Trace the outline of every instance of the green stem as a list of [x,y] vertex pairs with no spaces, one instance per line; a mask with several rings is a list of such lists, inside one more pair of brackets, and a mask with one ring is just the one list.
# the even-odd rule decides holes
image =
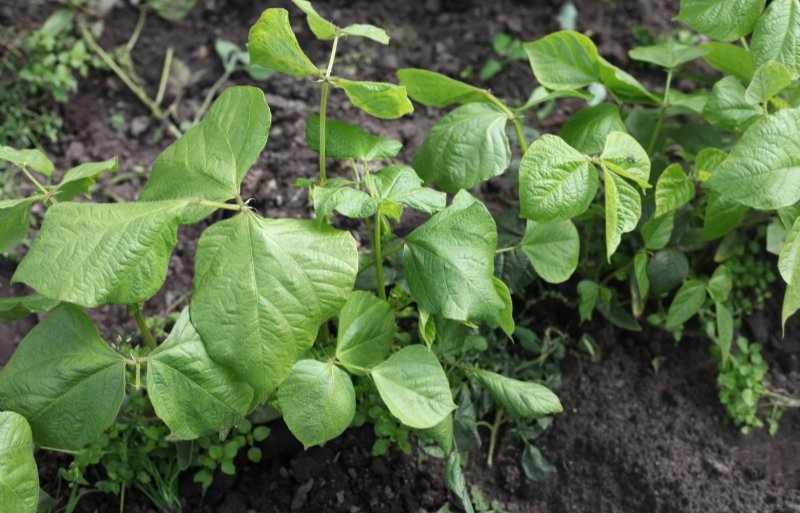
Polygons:
[[327,102],[330,86],[330,78],[334,63],[338,44],[339,37],[338,30],[334,38],[328,65],[324,76],[320,102],[319,139],[319,180],[321,185],[325,184],[327,179],[326,172],[326,124]]
[[745,50],[749,52],[750,50],[748,43],[745,37],[741,37],[739,40],[742,46]]
[[523,244],[519,243],[508,247],[497,249],[495,253],[498,254],[502,253],[509,252],[520,249],[522,245]]
[[[18,166],[29,180],[35,185],[40,192],[46,196],[51,196],[49,192],[28,170],[26,166],[22,165]],[[52,197],[53,201],[56,200]]]
[[200,206],[204,206],[218,209],[222,209],[234,211],[243,211],[247,209],[247,207],[243,205],[236,205],[228,203],[219,202],[201,199],[191,200],[190,204],[191,203]]
[[516,115],[512,110],[508,108],[505,103],[496,97],[492,94],[487,92],[487,97],[491,103],[497,107],[511,120],[515,119]]
[[162,69],[161,80],[160,78],[159,86],[155,100],[154,99],[155,104],[160,106],[163,100],[168,82],[174,53],[173,49],[170,45],[167,49]]
[[375,220],[373,245],[373,258],[376,268],[377,289],[378,295],[381,299],[386,300],[386,294],[384,282],[383,261],[382,249],[381,248],[382,243],[381,239],[382,225],[382,215],[380,212],[375,214]]
[[671,84],[673,76],[673,70],[669,70],[667,76],[664,94],[659,111],[658,118],[649,143],[647,151],[648,155],[652,155],[659,136],[662,129],[667,108],[669,105],[669,96]]
[[[385,259],[391,255],[396,253],[400,251],[404,248],[404,242],[402,241],[398,245],[387,251],[382,254],[383,258]],[[365,265],[359,270],[357,274],[360,275],[365,271],[374,265],[375,265],[374,259]],[[367,227],[370,231],[370,240],[372,240],[371,228]]]
[[210,106],[211,102],[219,89],[230,77],[232,73],[232,70],[226,70],[220,78],[213,84],[200,107],[196,113],[194,119],[194,124],[198,123]]
[[488,468],[492,468],[493,464],[493,455],[496,447],[497,439],[501,424],[503,419],[504,411],[501,407],[498,407],[495,416],[494,422],[491,428],[489,446],[488,448],[487,465]]
[[515,117],[512,120],[512,121],[516,134],[520,147],[522,154],[524,155],[528,147],[523,128],[519,118]]
[[139,16],[133,32],[127,43],[125,47],[125,52],[130,54],[137,43],[145,23],[147,12],[147,4],[143,4],[139,12]]
[[145,320],[142,314],[141,306],[138,302],[133,304],[135,318],[140,331],[148,347],[152,351],[157,348],[157,344],[154,338],[148,329],[146,325]]

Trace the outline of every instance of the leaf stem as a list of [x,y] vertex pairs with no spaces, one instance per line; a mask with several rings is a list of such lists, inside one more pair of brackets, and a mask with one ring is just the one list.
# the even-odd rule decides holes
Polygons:
[[243,211],[248,208],[244,205],[236,205],[228,203],[212,201],[208,200],[200,199],[196,199],[189,202],[193,204],[200,206],[204,206],[218,209],[222,209],[234,211]]
[[155,100],[154,101],[156,105],[160,106],[163,100],[166,90],[171,69],[174,51],[171,46],[167,48],[162,69],[161,77]]
[[487,460],[487,467],[492,469],[493,463],[493,456],[496,446],[499,429],[502,423],[504,412],[503,407],[498,407],[495,416],[494,422],[491,428]]
[[669,96],[673,75],[673,71],[671,68],[668,72],[666,82],[664,94],[659,111],[658,118],[649,143],[647,152],[651,156],[661,132],[663,125],[667,107],[669,106]]
[[319,180],[321,185],[325,185],[327,179],[326,172],[326,126],[327,102],[330,86],[330,78],[334,63],[338,44],[339,36],[338,30],[334,37],[332,48],[327,68],[323,79],[323,83],[320,101],[319,140]]
[[152,351],[157,348],[157,343],[147,327],[141,309],[141,304],[137,303],[133,303],[134,314],[135,318],[140,331],[148,347]]
[[382,254],[382,222],[383,218],[382,214],[379,212],[375,214],[375,220],[373,245],[373,258],[376,268],[376,273],[377,289],[378,295],[382,300],[386,300],[386,294],[384,282],[383,261],[384,256]]
[[516,250],[520,249],[522,247],[522,243],[519,243],[512,246],[507,247],[498,249],[496,250],[495,254],[499,254]]
[[197,124],[209,108],[212,100],[221,86],[229,79],[234,69],[226,69],[216,82],[212,86],[209,90],[202,104],[195,114],[193,124]]
[[131,35],[125,47],[125,53],[130,54],[138,41],[145,23],[147,12],[147,4],[143,4],[139,10],[139,15],[134,30]]
[[745,50],[749,52],[750,50],[749,44],[748,43],[745,37],[744,36],[739,39],[739,40],[742,46]]
[[[385,259],[390,256],[400,251],[404,248],[404,241],[401,241],[398,245],[387,251],[382,254],[383,258]],[[373,259],[365,265],[359,270],[357,275],[361,275],[365,271],[374,265],[375,265],[375,260]],[[372,237],[372,235],[369,236]]]
[[527,150],[528,146],[527,142],[525,137],[523,128],[519,118],[515,117],[512,120],[512,121],[516,134],[520,147],[523,156]]
[[[39,191],[47,197],[51,197],[52,196],[48,190],[40,183],[27,168],[27,167],[23,165],[18,166],[29,180],[36,186]],[[55,202],[55,198],[51,199]]]

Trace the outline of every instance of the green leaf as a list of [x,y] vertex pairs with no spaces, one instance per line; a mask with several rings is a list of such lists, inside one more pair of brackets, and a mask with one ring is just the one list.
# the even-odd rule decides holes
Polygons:
[[695,189],[693,182],[686,176],[680,164],[675,163],[668,166],[659,177],[656,186],[655,198],[656,204],[655,217],[660,217],[685,205],[694,197]]
[[639,47],[633,49],[628,52],[630,57],[635,60],[650,63],[668,69],[675,69],[686,63],[706,55],[709,51],[702,47],[692,46],[671,42],[656,45]]
[[788,68],[794,78],[800,77],[800,0],[773,0],[756,24],[751,42],[751,51],[754,64],[758,67],[772,60],[779,62]]
[[171,253],[175,246],[179,221],[186,204],[184,200],[107,204],[59,203],[49,208],[41,228],[28,253],[15,272],[12,281],[25,283],[47,297],[87,307],[95,307],[107,303],[130,304],[143,301],[153,296],[164,282]]
[[30,426],[24,417],[14,412],[0,412],[0,510],[7,513],[36,513],[39,500],[39,477],[34,454],[34,446]]
[[[265,146],[271,121],[271,115],[262,91],[255,87],[238,86],[229,88],[222,93],[202,120],[159,155],[154,164],[151,174],[138,199],[147,201],[180,198],[202,199],[216,201],[225,201],[233,198],[239,193],[240,183]],[[208,207],[194,207],[186,220],[196,221],[208,214]]]
[[512,415],[525,418],[562,412],[563,408],[557,396],[546,387],[540,384],[513,379],[487,370],[475,369],[473,375],[482,383],[497,402]]
[[733,317],[731,312],[723,303],[717,302],[715,305],[717,336],[717,341],[720,347],[723,363],[727,360],[730,354],[730,349],[733,341],[734,323]]
[[623,131],[615,131],[608,134],[600,157],[605,165],[616,174],[636,182],[643,190],[649,188],[650,162],[648,154],[634,138]]
[[388,83],[380,82],[354,81],[338,78],[330,82],[335,86],[343,89],[353,105],[373,116],[380,119],[396,119],[413,112],[413,107],[407,96],[406,87]]
[[582,34],[572,31],[560,31],[548,35],[536,41],[523,44],[535,76],[542,85],[552,90],[579,89],[597,81],[599,74],[599,61],[597,49],[592,41]]
[[557,475],[557,468],[542,455],[538,448],[528,443],[525,446],[521,460],[521,465],[527,478],[535,482],[542,482],[551,479]]
[[351,380],[347,373],[337,367],[331,362],[320,362],[315,360],[305,359],[295,363],[289,376],[279,387],[277,393],[278,402],[285,421],[290,430],[306,449],[315,445],[320,445],[340,435],[349,427],[355,413],[356,405],[355,391]]
[[749,125],[763,114],[763,109],[748,102],[745,98],[745,88],[737,78],[728,75],[713,86],[711,95],[702,112],[703,117],[712,124],[721,128],[737,131]]
[[435,72],[421,69],[408,68],[399,70],[397,74],[400,84],[407,88],[408,95],[417,102],[427,106],[444,107],[457,103],[464,104],[478,102],[489,102],[489,92],[484,90]]
[[[278,219],[265,219],[251,213],[244,213],[206,228],[198,244],[195,274],[195,287],[191,307],[192,321],[200,334],[212,359],[237,371],[256,391],[255,402],[262,402],[288,375],[297,357],[312,345],[321,324],[340,311],[354,285],[358,264],[356,242],[350,234],[310,220]],[[232,288],[230,280],[236,280],[237,285]]]
[[675,330],[679,328],[688,320],[696,314],[704,304],[706,297],[706,289],[704,283],[696,279],[692,279],[685,282],[677,292],[669,308],[665,324],[665,328],[669,330]]
[[[408,206],[418,211],[428,214],[433,214],[445,208],[447,199],[446,194],[423,186],[423,181],[412,168],[405,166],[389,166],[375,173],[372,178],[375,192],[382,203]],[[389,216],[398,221],[399,217]]]
[[599,57],[599,79],[612,95],[619,102],[629,104],[656,104],[660,102],[658,96],[646,89],[641,83],[628,73],[610,63],[603,58]]
[[229,368],[217,363],[211,359],[201,338],[190,321],[188,308],[182,311],[166,341],[150,354],[147,370],[147,392],[156,413],[165,423],[175,438],[183,440],[193,440],[203,436],[227,430],[237,421],[247,415],[254,396],[254,390]]
[[271,8],[265,10],[250,30],[247,46],[250,57],[250,63],[298,77],[304,77],[321,74],[319,70],[302,51],[292,30],[289,20],[288,11],[281,8]]
[[320,40],[331,40],[335,37],[337,28],[334,24],[326,20],[319,15],[314,8],[311,3],[305,0],[291,0],[295,5],[306,14],[306,20],[313,34]]
[[773,209],[790,206],[800,200],[800,109],[785,109],[758,120],[747,129],[732,150],[728,158],[716,169],[707,183],[709,187],[727,198],[757,209]]
[[391,344],[396,334],[395,314],[392,308],[387,302],[376,297],[371,293],[363,291],[354,291],[350,296],[339,314],[339,321],[336,351],[336,358],[352,372],[359,375],[364,374],[360,368],[370,369],[376,366],[386,359],[391,349]]
[[745,94],[745,99],[748,103],[759,105],[767,102],[786,88],[791,85],[792,81],[791,72],[782,64],[775,61],[768,61],[757,69],[751,82],[747,88]]
[[429,349],[431,348],[436,338],[436,325],[434,317],[428,312],[424,308],[418,307],[418,332],[420,337]]
[[495,290],[504,303],[504,308],[498,317],[497,324],[508,337],[512,337],[515,330],[515,322],[513,316],[513,303],[508,286],[500,279],[496,277],[493,277],[493,282]]
[[457,407],[453,402],[448,380],[436,356],[423,345],[411,345],[402,349],[373,369],[371,375],[381,397],[392,414],[407,426],[418,429],[426,429],[437,425]]
[[384,29],[370,24],[352,24],[342,29],[342,34],[346,36],[361,37],[367,38],[384,45],[388,45],[390,38]]
[[[372,135],[354,125],[345,122],[328,119],[326,123],[326,157],[345,160],[354,159],[360,161],[369,161],[396,157],[402,147],[402,143],[395,140]],[[312,114],[308,120],[306,131],[306,140],[309,148],[315,152],[319,153],[319,114]]]
[[470,495],[466,485],[466,481],[461,466],[459,453],[453,450],[448,456],[445,468],[445,475],[444,477],[445,485],[452,495],[453,502],[462,510],[466,513],[474,513],[474,509]]
[[0,200],[0,253],[6,252],[14,248],[25,239],[28,234],[29,229],[31,208],[34,200],[30,198],[16,199]]
[[702,182],[705,182],[722,162],[727,158],[728,154],[724,151],[718,148],[705,148],[696,155],[694,166],[694,175],[696,179]]
[[403,259],[407,283],[414,299],[428,312],[451,319],[464,321],[494,323],[505,306],[497,294],[492,281],[497,237],[494,220],[484,205],[463,190],[456,195],[451,205],[437,214],[406,237]]
[[160,16],[168,20],[175,22],[180,21],[186,17],[191,10],[195,7],[197,0],[148,0],[147,4]]
[[788,231],[779,255],[778,266],[779,271],[783,279],[787,284],[800,283],[797,279],[800,275],[800,237],[797,236],[800,234],[800,220],[796,220],[792,226]]
[[729,267],[725,265],[720,265],[715,270],[708,283],[708,291],[711,297],[717,302],[723,302],[727,300],[733,288],[733,278],[732,273]]
[[634,261],[631,284],[632,304],[632,309],[635,316],[638,317],[643,313],[646,299],[649,293],[649,277],[647,273],[648,257],[647,252],[642,250],[636,253],[634,257]]
[[598,187],[598,179],[594,168],[587,157],[570,146],[559,137],[547,134],[533,142],[525,153],[520,163],[520,201],[521,217],[538,222],[546,222],[570,219],[584,212],[588,207],[595,195]]
[[573,274],[577,267],[580,250],[580,242],[578,232],[574,224],[568,220],[546,223],[538,223],[534,221],[528,221],[525,233],[522,242],[522,250],[530,260],[537,274],[549,283],[563,283]]
[[577,290],[579,297],[579,312],[581,323],[592,319],[592,314],[598,302],[600,295],[600,287],[596,282],[589,280],[581,280],[577,286]]
[[726,75],[732,75],[742,80],[750,82],[755,72],[755,69],[750,52],[745,48],[731,44],[716,42],[708,42],[701,46],[709,51],[703,58],[710,66]]
[[0,160],[10,162],[20,168],[28,168],[38,172],[48,177],[52,176],[54,169],[54,165],[43,152],[37,149],[29,149],[17,150],[11,147],[0,145]]
[[374,215],[378,208],[378,202],[363,191],[355,189],[346,185],[338,187],[327,187],[317,186],[312,189],[313,200],[317,219],[321,221],[326,217],[332,214],[334,210],[347,217],[352,218],[366,218]]
[[58,305],[59,301],[37,294],[33,294],[28,296],[0,298],[0,320],[5,321],[10,321],[22,318],[32,314],[32,313],[46,311],[50,310]]
[[114,422],[122,404],[125,386],[125,367],[124,358],[112,350],[101,338],[88,316],[79,309],[70,305],[64,305],[55,309],[27,335],[0,374],[0,409],[14,411],[26,417],[29,421],[37,444],[63,450],[77,450],[92,442]]
[[77,166],[67,171],[56,189],[56,196],[61,201],[68,201],[79,195],[90,196],[90,191],[92,187],[102,173],[111,172],[117,172],[119,165],[117,156],[105,161],[86,163]]
[[413,167],[424,181],[434,183],[447,192],[454,193],[462,189],[470,189],[479,183],[501,174],[507,169],[511,161],[511,151],[505,129],[508,117],[494,106],[474,103],[456,108],[438,121],[428,134],[425,140],[414,156]]
[[601,152],[607,137],[612,131],[625,131],[625,125],[622,121],[618,107],[608,102],[604,102],[593,106],[586,107],[578,111],[564,124],[559,133],[560,137],[572,147],[585,154],[597,154]]
[[738,225],[744,216],[748,209],[745,205],[729,199],[715,192],[711,192],[708,196],[708,201],[704,216],[704,221],[702,235],[702,240],[713,240],[722,237]]
[[623,234],[635,229],[641,214],[641,199],[636,189],[614,173],[604,170],[605,182],[605,220],[607,257],[609,261],[619,245]]
[[786,290],[782,307],[782,326],[785,331],[786,321],[795,313],[800,309],[800,284],[787,284]]
[[550,91],[543,87],[539,86],[534,89],[525,103],[520,107],[517,110],[521,112],[529,109],[541,104],[549,102],[557,99],[574,97],[588,101],[592,100],[593,96],[591,93],[585,91],[573,90],[562,90]]
[[663,249],[668,243],[672,235],[675,216],[673,211],[659,217],[655,217],[646,222],[641,228],[641,232],[645,245],[645,249],[656,250]]
[[680,250],[668,249],[657,252],[652,258],[648,266],[648,275],[650,283],[650,288],[654,295],[659,296],[671,290],[681,284],[688,274],[689,266],[687,258]]
[[693,30],[714,39],[727,42],[736,40],[751,33],[765,5],[765,0],[680,0],[680,11],[676,19],[686,24]]
[[422,434],[431,439],[443,450],[445,454],[449,454],[453,448],[454,434],[454,422],[453,415],[447,415],[444,420],[435,426],[424,430],[419,430]]

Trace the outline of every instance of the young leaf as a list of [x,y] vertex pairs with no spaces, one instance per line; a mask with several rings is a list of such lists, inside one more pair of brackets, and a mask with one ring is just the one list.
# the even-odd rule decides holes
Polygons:
[[800,277],[800,237],[797,236],[800,234],[800,220],[796,220],[789,231],[788,231],[779,255],[778,268],[783,280],[788,284],[799,282],[797,278]]
[[525,104],[517,109],[519,111],[525,111],[538,105],[562,98],[567,98],[571,97],[580,98],[587,101],[592,100],[593,96],[591,93],[585,91],[573,90],[565,90],[549,91],[540,85],[533,90]]
[[579,313],[581,323],[592,320],[592,314],[598,302],[600,295],[600,287],[596,282],[588,280],[581,280],[577,286],[577,291],[580,299],[579,306]]
[[24,417],[15,412],[0,412],[0,511],[11,513],[36,513],[39,500],[39,477],[34,454],[34,445],[30,426]]
[[791,72],[782,64],[775,61],[769,61],[757,69],[750,84],[747,88],[745,94],[745,100],[752,104],[759,105],[767,102],[790,85],[792,82]]
[[32,313],[46,311],[50,310],[58,305],[59,301],[37,294],[33,294],[28,296],[0,298],[0,320],[5,321],[10,321],[20,319],[32,314]]
[[[423,186],[423,181],[412,168],[405,166],[389,166],[378,171],[372,178],[376,195],[383,203],[390,202],[397,205],[405,205],[424,213],[433,214],[445,208],[447,199],[446,194]],[[399,220],[399,217],[394,220]]]
[[[322,322],[339,312],[354,284],[358,265],[358,258],[355,240],[348,232],[339,231],[311,220],[265,219],[251,213],[245,213],[213,225],[204,232],[198,244],[196,260],[195,287],[191,305],[191,318],[213,360],[236,370],[256,391],[255,402],[262,402],[289,373],[298,355],[312,345]],[[231,279],[237,280],[237,287],[231,287]]]
[[170,256],[176,243],[179,221],[187,201],[173,200],[168,201],[107,204],[59,203],[48,209],[41,228],[28,253],[15,272],[12,281],[26,283],[45,296],[87,307],[95,307],[107,303],[130,304],[140,302],[153,296],[165,281]]
[[633,137],[622,131],[615,131],[608,134],[600,157],[605,165],[613,172],[637,183],[643,190],[649,188],[650,160],[647,153]]
[[343,89],[353,105],[373,116],[380,119],[396,119],[413,112],[413,107],[407,96],[405,87],[383,82],[352,81],[346,79],[338,78],[330,82],[335,86]]
[[117,156],[105,161],[86,163],[77,166],[67,171],[56,189],[56,194],[59,201],[67,201],[71,200],[78,195],[84,195],[89,196],[91,188],[97,180],[100,174],[108,172],[117,172],[119,165]]
[[17,150],[11,147],[0,145],[0,160],[9,162],[21,168],[29,168],[42,174],[48,177],[52,176],[54,169],[54,165],[43,152],[37,149],[29,149]]
[[721,128],[737,131],[748,126],[756,119],[763,114],[763,109],[745,100],[746,89],[736,77],[728,76],[719,81],[714,85],[711,95],[702,112],[703,117],[712,124]]
[[352,24],[342,29],[342,34],[346,36],[361,37],[367,38],[384,45],[388,45],[390,38],[384,29],[370,24]]
[[292,30],[289,20],[288,11],[281,8],[271,8],[265,10],[250,31],[247,46],[251,63],[260,66],[298,77],[303,77],[320,74],[319,70],[302,51]]
[[14,199],[0,200],[0,254],[12,249],[25,239],[28,233],[30,222],[30,214],[32,205],[35,201],[29,197],[22,199]]
[[512,337],[515,330],[515,322],[513,316],[513,303],[508,286],[500,279],[495,276],[493,279],[495,290],[504,303],[504,308],[498,317],[497,324],[508,337]]
[[742,80],[749,82],[752,78],[755,72],[750,52],[746,49],[742,47],[727,43],[714,42],[712,41],[701,46],[709,51],[703,58],[710,66],[726,75],[732,75]]
[[551,90],[579,89],[597,81],[599,74],[599,58],[597,50],[593,42],[587,37],[582,34],[572,31],[560,31],[548,35],[536,41],[522,44],[528,56],[534,75],[541,84]]
[[655,198],[656,204],[655,217],[660,217],[681,207],[689,202],[694,196],[695,192],[695,188],[692,182],[685,174],[680,164],[675,163],[668,166],[659,177],[656,186]]
[[631,104],[656,104],[660,101],[657,95],[647,90],[641,83],[628,73],[610,63],[603,58],[599,56],[599,79],[617,101],[622,103]]
[[337,28],[334,24],[326,20],[319,15],[309,1],[303,0],[292,0],[293,3],[306,14],[307,23],[313,34],[320,40],[331,40],[335,37]]
[[712,298],[718,303],[726,301],[730,295],[733,287],[733,278],[732,273],[729,267],[725,265],[721,265],[716,268],[709,281],[708,286],[708,291]]
[[182,440],[193,440],[202,436],[226,430],[247,414],[253,401],[254,390],[229,368],[219,364],[211,359],[201,338],[190,321],[188,308],[182,311],[166,341],[150,354],[147,370],[147,392],[156,413],[170,429],[172,436]]
[[641,233],[645,244],[645,248],[651,250],[658,250],[662,249],[668,244],[673,232],[675,215],[673,210],[659,217],[655,217],[644,223],[641,229]]
[[[262,90],[253,87],[237,86],[224,91],[201,121],[159,155],[154,164],[151,174],[138,199],[147,201],[180,198],[203,199],[215,201],[225,201],[235,197],[239,193],[240,183],[265,146],[271,121],[271,115]],[[187,220],[196,221],[208,214],[208,207],[197,207],[192,209]]]
[[[345,122],[328,119],[326,123],[326,157],[345,160],[352,159],[360,161],[369,161],[395,157],[402,148],[402,143],[395,140],[372,135],[354,125]],[[315,152],[319,153],[319,114],[312,114],[308,120],[306,131],[306,140],[309,148]]]
[[406,87],[409,96],[414,100],[424,105],[442,108],[455,103],[489,102],[489,93],[484,90],[435,72],[421,69],[409,68],[399,70],[397,74],[400,84]]
[[289,376],[280,386],[277,391],[278,402],[285,421],[290,430],[306,449],[315,445],[320,445],[342,434],[352,422],[356,407],[355,393],[351,379],[346,372],[338,368],[331,362],[320,362],[315,360],[305,359],[295,363]]
[[456,451],[451,451],[448,456],[445,468],[445,478],[444,476],[445,485],[450,492],[453,500],[464,513],[474,513],[474,509],[460,462],[460,454]]
[[688,274],[689,266],[687,258],[680,250],[668,249],[657,252],[652,258],[648,266],[648,276],[653,294],[658,296],[671,290],[681,284]]
[[492,372],[475,368],[474,375],[486,388],[498,403],[512,415],[525,418],[562,412],[563,408],[557,396],[545,386],[536,383],[517,380]]
[[733,339],[734,325],[733,317],[731,311],[722,303],[716,301],[715,307],[717,334],[717,341],[720,347],[721,353],[721,357],[724,363],[728,359]]
[[456,408],[452,396],[447,378],[436,356],[423,345],[411,345],[402,349],[373,369],[371,375],[382,398],[391,413],[407,426],[419,429],[430,428],[437,425]]
[[434,317],[428,312],[425,309],[418,306],[418,332],[420,337],[429,349],[431,348],[436,338],[436,323]]
[[756,24],[752,37],[751,51],[754,64],[758,67],[772,60],[779,62],[788,68],[794,78],[800,77],[800,0],[773,0]]
[[704,215],[704,221],[702,235],[702,239],[707,241],[716,239],[724,236],[738,225],[748,210],[747,206],[722,196],[718,193],[712,191],[708,197],[708,201]]
[[561,128],[559,136],[572,147],[585,154],[597,154],[602,151],[607,137],[613,131],[625,131],[625,125],[622,120],[618,107],[608,102],[604,102],[593,106],[586,107],[576,112]]
[[314,204],[317,220],[321,221],[335,210],[346,217],[353,218],[366,218],[374,215],[378,208],[378,202],[367,194],[362,191],[348,186],[330,187],[315,186],[312,190]]
[[545,223],[538,223],[534,221],[528,221],[525,233],[522,242],[522,250],[530,260],[537,274],[549,283],[561,283],[567,280],[574,272],[577,267],[580,250],[580,242],[578,232],[574,224],[568,220]]
[[542,455],[538,448],[528,443],[523,450],[523,454],[521,460],[521,465],[527,478],[535,482],[542,482],[552,478],[557,475],[557,468]]
[[710,148],[712,147],[701,150],[696,156],[694,166],[694,175],[695,179],[701,182],[705,182],[722,162],[727,158],[728,154],[724,151],[718,148]]
[[27,335],[0,374],[0,409],[14,411],[26,417],[29,421],[37,444],[64,450],[76,450],[92,442],[113,423],[122,404],[125,385],[125,367],[124,358],[112,350],[101,338],[88,316],[75,306],[63,305],[54,310]]
[[461,189],[468,190],[483,181],[502,174],[508,167],[511,161],[511,151],[505,129],[508,117],[494,106],[475,103],[459,107],[440,119],[428,134],[425,140],[414,155],[413,167],[424,181],[434,183],[447,192],[454,193]]
[[774,209],[789,206],[800,200],[800,109],[785,109],[758,120],[747,129],[732,150],[728,158],[716,169],[707,183],[710,188],[728,198],[756,209]]
[[706,297],[706,289],[704,284],[700,281],[692,278],[683,284],[676,294],[669,308],[665,324],[665,328],[672,331],[678,329],[688,320],[696,314],[704,304]]
[[641,199],[636,189],[614,173],[604,170],[605,184],[605,220],[607,257],[609,261],[620,243],[622,235],[635,229],[641,214]]
[[676,69],[683,64],[704,56],[709,52],[706,48],[699,47],[670,42],[656,45],[634,48],[628,52],[630,58],[639,61],[647,62],[668,69]]
[[492,282],[497,235],[494,220],[484,205],[463,190],[456,195],[451,205],[437,214],[406,237],[403,259],[407,283],[414,299],[427,311],[450,319],[474,322],[494,323],[505,306],[497,294]]
[[680,0],[680,11],[676,19],[683,22],[693,30],[714,39],[727,42],[736,40],[751,33],[765,5],[765,0]]
[[385,360],[389,353],[397,330],[394,313],[390,305],[386,302],[365,291],[354,291],[350,296],[339,314],[339,323],[336,350],[336,358],[352,372],[359,375],[363,373],[359,368],[371,369]]
[[559,137],[546,134],[532,143],[524,155],[520,163],[520,201],[521,217],[538,222],[546,222],[570,219],[584,212],[594,197],[598,187],[598,179],[594,168],[586,156],[571,147]]
[[632,302],[632,309],[635,316],[638,317],[642,315],[646,299],[649,293],[649,277],[647,273],[648,259],[648,255],[646,251],[640,251],[635,254],[634,261],[631,284]]

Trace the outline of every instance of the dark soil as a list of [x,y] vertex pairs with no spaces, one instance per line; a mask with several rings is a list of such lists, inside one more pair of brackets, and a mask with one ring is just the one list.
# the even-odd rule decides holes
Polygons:
[[[602,346],[602,359],[596,364],[572,355],[565,360],[564,385],[558,392],[566,408],[538,445],[558,468],[558,479],[545,485],[527,481],[518,465],[518,454],[500,451],[493,469],[485,469],[481,455],[475,454],[466,478],[511,512],[681,512],[740,512],[781,513],[800,512],[800,414],[787,414],[776,437],[760,432],[745,437],[729,423],[715,395],[716,369],[704,339],[686,339],[679,345],[658,331],[629,335],[598,324],[591,329]],[[232,513],[304,511],[355,512],[402,512],[435,511],[446,502],[439,461],[404,455],[394,448],[384,457],[369,456],[373,438],[369,428],[353,430],[324,447],[305,451],[280,424],[263,446],[265,460],[257,465],[242,461],[235,477],[219,476],[202,505],[194,484],[181,485],[188,502],[185,512]],[[319,10],[342,23],[371,22],[386,27],[394,38],[390,46],[345,42],[337,71],[364,79],[392,80],[396,68],[423,67],[455,76],[468,65],[478,70],[491,52],[490,37],[499,30],[530,41],[558,28],[555,18],[560,0],[480,2],[476,0],[358,1],[319,1]],[[172,140],[155,137],[160,127],[116,77],[93,71],[63,110],[67,132],[63,143],[47,148],[60,170],[83,161],[120,156],[120,179],[103,185],[116,198],[135,199],[154,159]],[[289,1],[201,0],[188,18],[176,25],[151,16],[133,55],[138,71],[149,85],[157,82],[165,47],[171,46],[190,72],[178,115],[188,119],[222,69],[212,48],[216,36],[244,45],[248,29],[265,6],[289,7],[302,45],[316,62],[326,59],[326,45],[313,40]],[[314,83],[278,76],[263,85],[274,117],[266,150],[244,181],[243,192],[263,215],[274,217],[309,217],[311,212],[304,190],[293,187],[296,178],[316,175],[316,155],[305,148],[305,119],[315,108],[319,96]],[[627,49],[636,44],[630,29],[640,25],[655,33],[670,32],[678,3],[665,0],[579,0],[579,28],[591,33],[605,57],[625,65]],[[165,289],[145,306],[147,315],[163,315],[185,303],[191,290],[195,243],[208,222],[182,228]],[[372,132],[399,139],[407,146],[400,160],[408,161],[439,113],[420,107],[414,115],[394,122],[377,122],[335,96],[329,107],[330,116],[359,123]],[[771,314],[754,319],[749,328],[766,343],[776,383],[797,387],[799,367],[797,329],[780,343],[774,335],[780,322]],[[513,63],[489,84],[500,97],[524,99],[535,84],[526,63]],[[56,5],[12,0],[0,4],[0,24],[28,25],[41,21]],[[91,312],[106,337],[135,333],[135,325],[122,307],[110,306]],[[136,10],[121,6],[108,14],[105,47],[123,43],[136,21]],[[35,322],[33,318],[0,326],[0,364]],[[116,511],[116,498],[93,495],[83,501],[79,511]],[[540,131],[555,131],[573,106],[568,103],[544,121],[531,121]],[[7,286],[15,263],[0,260],[0,295],[20,294],[25,289]],[[126,512],[141,513],[152,511],[145,498],[130,493]],[[58,460],[41,453],[38,458],[50,483]],[[502,184],[490,181],[477,193],[490,201]],[[121,113],[126,121],[116,129],[110,126],[111,115]],[[661,371],[655,374],[649,364],[656,355],[662,358]],[[227,85],[252,82],[240,73]]]

